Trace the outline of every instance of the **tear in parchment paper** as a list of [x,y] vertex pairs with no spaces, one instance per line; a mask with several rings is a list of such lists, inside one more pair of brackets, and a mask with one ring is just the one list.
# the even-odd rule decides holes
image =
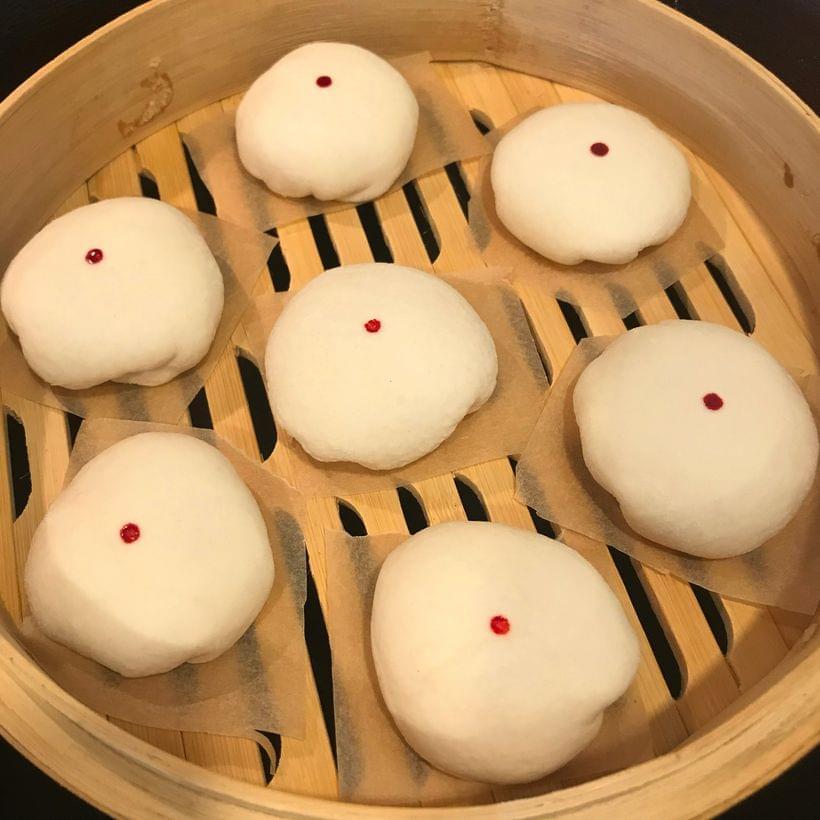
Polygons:
[[[614,337],[598,337],[582,341],[570,357],[550,391],[546,404],[517,468],[516,497],[550,521],[619,549],[646,565],[729,597],[807,614],[814,614],[820,600],[820,552],[817,548],[816,534],[820,528],[820,472],[816,477],[813,487],[797,515],[782,531],[756,550],[741,556],[712,560],[687,556],[659,545],[635,533],[626,522],[615,499],[595,482],[585,465],[572,400],[575,384],[583,369],[605,349]],[[816,419],[820,416],[820,376],[803,374],[794,376],[811,405]]]
[[[248,173],[241,164],[237,153],[234,126],[235,116],[232,111],[183,135],[184,141],[201,176],[215,200],[219,217],[263,231],[313,215],[355,207],[355,203],[336,201],[323,201],[310,197],[296,199],[278,196],[270,191],[265,184]],[[450,95],[430,64],[431,56],[425,52],[389,60],[393,66],[402,73],[414,92],[419,104],[419,120],[415,145],[404,171],[388,191],[396,190],[410,181],[453,162],[481,156],[490,150],[489,144],[477,130],[466,110]]]
[[[469,224],[487,264],[511,267],[513,280],[531,277],[554,297],[582,308],[597,305],[604,307],[614,306],[621,318],[635,311],[645,299],[669,287],[688,271],[713,256],[723,246],[722,227],[709,221],[699,203],[701,185],[696,175],[691,173],[692,200],[685,220],[675,234],[663,244],[645,249],[633,261],[623,265],[611,265],[588,261],[572,266],[563,265],[545,258],[518,241],[501,222],[496,213],[490,177],[492,157],[488,156],[480,161],[476,183],[469,205]],[[504,135],[534,111],[529,111],[504,126],[489,133],[486,139],[495,147]],[[718,211],[714,218],[724,218],[723,212]]]
[[[648,719],[642,711],[635,681],[623,697],[606,711],[602,729],[590,745],[562,769],[534,783],[512,786],[495,786],[458,779],[431,767],[406,744],[393,722],[381,696],[370,649],[370,619],[373,592],[380,567],[387,556],[410,536],[401,533],[353,538],[342,532],[327,532],[326,537],[326,561],[328,580],[328,627],[333,663],[334,698],[340,799],[356,802],[404,806],[478,804],[539,794],[630,766],[654,756],[648,740]],[[487,735],[486,742],[491,745],[494,737]]]
[[[476,271],[441,278],[461,293],[473,307],[487,326],[495,342],[499,367],[496,390],[486,404],[463,419],[449,438],[431,453],[406,466],[394,470],[376,471],[348,462],[325,463],[314,460],[281,427],[278,434],[288,441],[295,486],[306,495],[345,496],[393,488],[447,473],[462,468],[521,452],[543,405],[547,381],[521,303],[512,288],[501,280],[506,271],[495,269],[481,269]],[[264,373],[264,352],[268,336],[279,314],[291,296],[287,294],[272,294],[256,300],[243,319],[251,349],[249,353]]]
[[208,430],[116,420],[96,420],[83,423],[73,450],[66,477],[66,485],[86,462],[118,441],[143,432],[174,432],[199,438],[218,448],[251,490],[265,519],[274,557],[275,577],[272,593],[251,628],[232,648],[215,660],[201,664],[186,663],[169,672],[144,678],[126,678],[46,638],[29,616],[21,626],[22,642],[41,667],[63,688],[95,711],[140,725],[166,729],[250,737],[260,743],[259,731],[275,732],[296,738],[304,735],[304,692],[307,656],[303,636],[303,607],[306,595],[305,546],[302,533],[303,503],[298,493]]
[[233,225],[206,214],[180,209],[196,224],[217,261],[223,276],[225,297],[223,313],[209,352],[196,368],[181,374],[166,384],[154,387],[108,382],[89,389],[73,390],[51,386],[42,381],[26,363],[17,338],[10,332],[4,320],[0,316],[0,389],[44,405],[69,412],[85,418],[113,418],[171,423],[179,421],[229,343],[230,339],[250,301],[253,288],[265,267],[277,240],[263,234]]

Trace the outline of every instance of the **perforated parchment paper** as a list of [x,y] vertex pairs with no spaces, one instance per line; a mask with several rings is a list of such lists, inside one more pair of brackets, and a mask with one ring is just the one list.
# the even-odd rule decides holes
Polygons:
[[[619,549],[646,565],[729,597],[813,615],[820,601],[820,552],[817,548],[817,533],[820,528],[820,472],[796,517],[778,534],[754,551],[738,557],[711,560],[687,556],[657,544],[635,533],[626,522],[614,497],[595,482],[585,465],[572,400],[575,383],[586,366],[605,350],[614,337],[597,337],[582,341],[570,357],[550,391],[546,404],[517,468],[516,497],[548,520]],[[820,417],[820,376],[793,373],[811,406],[816,419]]]
[[[279,196],[271,192],[263,182],[250,175],[241,164],[237,153],[234,122],[236,116],[231,112],[182,135],[201,176],[214,198],[219,216],[230,221],[256,228],[263,231],[313,215],[354,207],[353,203],[337,201],[323,201],[310,197],[296,199]],[[469,114],[451,95],[436,74],[429,53],[420,53],[390,60],[393,66],[402,73],[414,92],[419,104],[419,117],[416,141],[407,165],[390,190],[395,190],[410,181],[453,162],[481,156],[490,151],[490,146],[475,127]]]
[[153,387],[107,382],[92,388],[76,390],[50,386],[40,379],[26,363],[18,341],[0,315],[0,388],[15,395],[86,418],[112,418],[169,423],[177,423],[213,369],[250,302],[253,288],[266,267],[267,260],[277,241],[264,234],[234,225],[202,213],[181,209],[195,223],[216,259],[223,276],[225,295],[223,313],[210,350],[197,367],[181,374],[166,384]]
[[[580,307],[597,305],[614,307],[622,318],[634,312],[644,300],[675,283],[688,271],[715,255],[723,245],[722,227],[709,221],[699,203],[701,185],[696,175],[691,173],[692,199],[685,221],[672,237],[662,244],[645,249],[633,261],[621,266],[587,261],[570,267],[547,259],[526,246],[513,236],[501,222],[496,213],[490,175],[492,155],[481,159],[476,183],[469,205],[469,225],[487,264],[510,267],[513,279],[531,278],[542,288],[555,297]],[[488,141],[495,147],[505,134],[534,111],[530,111],[486,135]]]
[[[513,289],[501,279],[506,271],[498,269],[481,269],[458,276],[441,277],[467,299],[488,327],[495,342],[499,367],[496,390],[486,404],[463,419],[449,438],[434,451],[412,463],[394,470],[376,471],[348,462],[322,463],[311,458],[281,427],[277,434],[290,441],[295,484],[306,495],[338,495],[345,496],[397,487],[479,463],[521,453],[543,405],[547,383],[543,368],[521,304]],[[255,301],[244,320],[251,349],[249,353],[264,373],[264,351],[268,336],[278,316],[290,298],[290,294],[272,294]]]
[[[505,788],[458,779],[431,767],[404,742],[382,699],[372,659],[370,643],[370,620],[373,594],[380,567],[390,553],[410,536],[404,534],[352,537],[342,532],[326,533],[326,562],[328,581],[328,627],[333,663],[334,700],[340,799],[356,802],[404,806],[474,804],[539,794],[641,762],[653,756],[644,724],[636,731],[635,721],[641,719],[637,682],[605,712],[602,728],[590,745],[562,769],[533,783]],[[486,744],[493,745],[495,739],[488,734]]]
[[141,678],[126,678],[44,637],[30,616],[21,626],[22,642],[33,657],[60,686],[97,712],[137,724],[167,729],[251,737],[273,752],[259,730],[299,737],[304,735],[304,692],[307,658],[303,635],[303,607],[306,595],[305,546],[302,533],[303,503],[300,494],[208,430],[116,420],[92,420],[83,424],[72,452],[65,484],[93,457],[120,440],[147,431],[173,432],[194,436],[218,448],[253,493],[267,525],[275,566],[275,578],[271,595],[252,626],[234,646],[217,659],[201,664],[185,664],[167,673]]

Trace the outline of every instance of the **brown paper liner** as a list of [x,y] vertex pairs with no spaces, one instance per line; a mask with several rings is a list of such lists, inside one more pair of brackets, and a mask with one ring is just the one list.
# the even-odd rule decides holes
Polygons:
[[[583,369],[605,350],[614,337],[597,337],[582,341],[570,357],[550,391],[547,401],[517,468],[516,497],[543,517],[561,526],[617,548],[644,564],[728,597],[812,615],[820,602],[820,552],[817,548],[816,534],[820,528],[820,471],[807,498],[794,519],[779,533],[757,549],[744,555],[722,559],[706,559],[688,556],[664,547],[635,533],[625,521],[615,498],[594,481],[584,462],[572,398],[575,385]],[[795,377],[811,406],[816,419],[820,416],[820,376],[801,374]]]
[[51,386],[41,380],[27,364],[18,341],[0,315],[0,389],[38,403],[86,418],[113,418],[171,423],[178,422],[212,370],[230,341],[231,336],[251,301],[251,293],[277,240],[263,234],[233,225],[206,214],[180,209],[195,223],[217,261],[224,280],[224,306],[222,316],[210,349],[197,367],[181,374],[166,384],[154,387],[108,382],[88,389],[74,390]]
[[[645,249],[632,261],[622,266],[587,261],[569,267],[545,258],[516,239],[501,222],[496,213],[490,175],[492,155],[480,161],[476,183],[469,205],[469,225],[487,264],[510,267],[513,279],[531,278],[555,298],[580,307],[615,308],[621,318],[635,311],[644,300],[675,283],[688,271],[715,255],[723,245],[721,226],[712,225],[700,205],[700,183],[695,175],[691,174],[692,200],[686,217],[680,228],[663,244]],[[495,147],[504,135],[534,111],[529,111],[488,134],[486,139]]]
[[119,420],[92,420],[83,424],[72,452],[65,484],[93,457],[120,440],[147,431],[173,432],[196,437],[216,447],[229,461],[255,497],[267,525],[275,566],[275,580],[269,599],[250,628],[235,645],[218,658],[203,664],[186,663],[167,673],[141,678],[127,678],[43,636],[30,616],[21,626],[21,642],[47,674],[68,692],[99,713],[142,725],[165,729],[249,737],[265,744],[258,731],[275,732],[299,738],[304,735],[304,687],[307,655],[303,637],[303,606],[306,595],[305,546],[302,533],[303,503],[299,493],[230,446],[211,431]]
[[[248,173],[241,164],[237,153],[234,126],[235,114],[231,112],[182,135],[195,165],[217,204],[219,217],[263,231],[310,216],[355,207],[354,203],[337,201],[323,201],[310,197],[296,199],[279,196],[270,191],[265,184]],[[402,73],[414,92],[419,104],[419,117],[416,141],[407,166],[388,192],[396,190],[412,180],[454,162],[484,155],[490,150],[489,144],[477,130],[465,109],[450,95],[432,67],[429,53],[420,53],[390,60],[391,64]]]
[[[543,405],[547,382],[521,303],[512,288],[500,279],[506,271],[481,269],[458,276],[440,277],[461,293],[473,307],[487,326],[495,342],[499,365],[497,385],[493,394],[483,406],[463,419],[449,438],[431,453],[403,467],[385,471],[376,471],[348,462],[322,463],[311,458],[293,438],[280,428],[278,434],[288,441],[296,487],[306,495],[329,496],[346,496],[395,488],[480,463],[519,454],[522,450]],[[265,346],[272,327],[292,294],[271,294],[256,300],[243,321],[251,348],[249,353],[263,372]]]
[[353,537],[341,532],[326,533],[326,559],[328,579],[328,628],[333,661],[334,698],[340,799],[356,802],[404,806],[473,804],[538,794],[644,761],[654,756],[648,739],[648,718],[643,714],[635,681],[623,697],[606,710],[601,731],[588,747],[562,769],[533,783],[505,788],[458,779],[431,767],[405,743],[382,700],[370,649],[370,618],[373,592],[381,565],[388,555],[409,537],[405,534]]

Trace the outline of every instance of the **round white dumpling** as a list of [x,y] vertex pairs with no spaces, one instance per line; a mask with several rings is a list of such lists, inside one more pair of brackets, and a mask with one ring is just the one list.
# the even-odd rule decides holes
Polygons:
[[818,435],[810,408],[793,379],[767,351],[751,338],[722,326],[700,321],[670,321],[631,330],[616,340],[582,372],[574,391],[574,406],[586,464],[595,480],[617,499],[627,522],[635,531],[652,540],[685,553],[708,558],[722,558],[750,552],[783,528],[794,516],[812,485],[818,458]]
[[498,364],[492,335],[474,309],[454,288],[431,274],[392,264],[372,263],[333,268],[314,279],[291,299],[276,322],[267,342],[265,365],[269,399],[277,422],[299,441],[308,454],[321,461],[352,461],[375,470],[400,467],[430,452],[445,440],[464,416],[480,408],[495,390]]
[[299,47],[284,56],[254,82],[239,105],[236,116],[236,139],[240,160],[249,173],[265,182],[273,192],[288,197],[314,196],[319,199],[357,202],[372,199],[387,191],[405,168],[415,141],[418,119],[418,102],[404,77],[386,61],[364,48],[344,43],[316,42]]
[[517,783],[535,780],[567,763],[595,737],[602,723],[602,711],[625,692],[639,667],[639,644],[618,601],[599,573],[579,553],[552,539],[495,523],[443,523],[415,534],[388,556],[381,569],[374,593],[371,626],[372,652],[381,692],[396,725],[411,747],[434,766],[459,777],[493,783]]
[[217,263],[194,223],[171,205],[148,198],[125,197],[104,200],[69,212],[48,224],[23,247],[11,263],[0,283],[0,307],[11,330],[17,335],[28,365],[47,383],[71,389],[88,388],[110,380],[149,386],[162,384],[196,365],[208,352],[223,312],[223,279]]
[[571,265],[587,260],[616,264],[630,262],[643,248],[664,242],[681,226],[687,212],[691,196],[689,169],[685,157],[672,141],[646,118],[627,109],[608,103],[567,103],[543,109],[526,118],[501,139],[492,158],[491,178],[498,218],[517,239],[540,254],[559,263]]
[[233,645],[247,630],[268,598],[274,578],[274,566],[265,523],[253,496],[228,461],[215,447],[185,434],[151,432],[124,439],[90,460],[56,499],[34,534],[25,571],[25,585],[33,617],[45,635],[130,678],[166,672],[185,662],[199,663],[214,659]]

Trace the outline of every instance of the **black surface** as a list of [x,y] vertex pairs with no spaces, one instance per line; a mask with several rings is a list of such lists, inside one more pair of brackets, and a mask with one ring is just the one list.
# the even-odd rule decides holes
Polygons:
[[40,772],[0,738],[0,818],[43,818],[58,817],[62,820],[74,820],[74,818],[101,818],[105,816]]
[[820,107],[820,49],[820,2],[816,0],[678,0],[670,0],[665,4],[691,17],[735,44],[764,65],[790,87],[817,112]]
[[[815,111],[820,105],[820,59],[817,44],[820,40],[820,0],[671,0],[667,4],[696,19],[744,49],[790,85]],[[133,0],[0,0],[0,98],[6,95],[43,64],[99,26],[139,4]],[[35,817],[86,818],[103,816],[34,767],[0,739],[0,818]],[[810,818],[819,814],[816,805],[820,792],[816,785],[820,770],[820,752],[813,752],[763,790],[723,815],[731,820],[750,818]],[[325,255],[333,256],[322,223],[317,220],[313,230]],[[436,254],[435,239],[431,229],[429,253]],[[356,530],[358,523],[352,515],[347,525]],[[368,238],[380,248],[381,239],[376,235]],[[413,505],[413,499],[403,498],[404,505]],[[205,211],[212,203],[202,202]],[[419,527],[424,525],[422,512]]]

